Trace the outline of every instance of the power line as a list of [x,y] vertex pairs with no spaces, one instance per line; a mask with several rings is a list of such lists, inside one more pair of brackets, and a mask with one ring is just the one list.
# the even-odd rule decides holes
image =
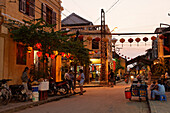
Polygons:
[[[106,12],[106,13],[114,7],[119,1],[119,0],[115,2]],[[100,17],[94,22],[95,24],[100,18]]]

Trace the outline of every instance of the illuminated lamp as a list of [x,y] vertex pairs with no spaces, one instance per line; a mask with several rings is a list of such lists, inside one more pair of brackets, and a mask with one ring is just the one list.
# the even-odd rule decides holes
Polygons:
[[103,40],[104,42],[108,42],[110,40],[108,38],[104,38]]
[[94,51],[92,51],[92,54],[94,54]]
[[136,38],[135,40],[137,43],[137,47],[138,45],[138,43],[142,40],[140,38]]
[[71,35],[71,38],[75,38],[76,36],[77,35],[73,35],[72,37]]
[[32,49],[32,47],[27,47],[28,50],[27,50],[29,54],[31,53]]
[[95,53],[98,53],[98,51],[95,51]]
[[101,38],[97,37],[96,36],[95,41],[99,42],[101,40],[99,39]]
[[40,49],[42,45],[40,44],[42,43],[37,43],[36,46],[39,50]]
[[52,54],[50,55],[51,59],[54,59],[56,57],[54,56],[56,55]]
[[143,41],[145,41],[145,47],[146,45],[146,41],[147,43],[148,39],[149,38],[145,37],[144,36]]
[[54,55],[58,55],[58,51],[53,51]]
[[152,41],[156,40],[156,38],[157,37],[153,36],[151,38]]
[[42,53],[43,52],[38,51],[37,54],[38,57],[41,57]]
[[120,41],[122,44],[122,48],[123,46],[123,42],[124,44],[125,40],[124,38],[121,38]]
[[129,40],[128,38],[128,41],[130,44],[131,47],[131,43],[133,42],[133,40],[131,37]]
[[45,55],[48,59],[49,55],[48,52],[47,54],[46,52]]

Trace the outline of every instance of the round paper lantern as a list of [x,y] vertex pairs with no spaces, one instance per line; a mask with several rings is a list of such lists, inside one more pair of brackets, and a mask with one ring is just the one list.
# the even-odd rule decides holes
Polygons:
[[101,40],[99,39],[101,38],[97,37],[96,36],[95,41],[99,42]]
[[94,51],[90,52],[93,54],[94,54]]
[[147,43],[148,39],[149,38],[145,37],[144,36],[143,41],[145,41],[145,47],[146,45],[146,41]]
[[89,54],[92,54],[92,52],[89,52]]
[[122,48],[123,46],[123,42],[124,44],[125,40],[124,38],[121,38],[120,41],[122,44]]
[[131,47],[131,43],[133,42],[133,40],[131,37],[129,40],[128,38],[128,41],[130,44]]
[[71,35],[71,38],[75,38],[76,36],[77,35],[73,35],[72,37]]
[[137,46],[138,46],[138,42],[139,43],[141,39],[140,38],[136,38],[135,41],[137,42]]
[[37,43],[36,46],[39,50],[40,49],[42,45],[40,44],[42,43]]
[[124,56],[123,54],[122,56]]
[[88,35],[87,40],[92,41],[92,37],[90,35],[89,37]]
[[66,36],[68,34],[66,33],[62,33],[61,36]]
[[126,60],[126,55],[125,58]]
[[162,34],[160,34],[159,37],[161,40],[165,38],[166,37]]
[[108,38],[104,38],[103,40],[104,42],[108,42],[110,40]]
[[151,40],[155,41],[153,40],[156,40],[156,38],[157,37],[153,36],[152,35]]
[[95,53],[98,53],[98,51],[95,51]]
[[58,51],[53,51],[54,55],[58,55]]
[[52,54],[50,55],[51,59],[54,59],[56,57],[54,56],[56,55]]
[[48,59],[49,55],[48,52],[47,54],[46,52],[45,55]]
[[127,58],[130,59],[130,57]]
[[83,37],[83,35],[79,35],[78,38],[81,40],[83,40],[84,35]]
[[41,57],[42,53],[43,52],[38,51],[37,54],[38,57]]

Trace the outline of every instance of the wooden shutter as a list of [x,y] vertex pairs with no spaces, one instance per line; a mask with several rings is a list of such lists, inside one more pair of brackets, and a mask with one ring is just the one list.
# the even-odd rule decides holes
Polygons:
[[35,0],[30,0],[29,11],[29,16],[35,17]]
[[26,0],[19,0],[19,11],[23,12],[24,14],[26,11]]
[[[52,11],[52,24],[56,24],[56,12]],[[56,25],[53,27],[56,28]]]
[[43,2],[42,4],[42,10],[41,8],[42,11],[41,16],[46,22],[46,6]]

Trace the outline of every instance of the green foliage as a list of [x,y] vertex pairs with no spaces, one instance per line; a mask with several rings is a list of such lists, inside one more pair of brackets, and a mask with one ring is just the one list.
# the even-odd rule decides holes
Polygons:
[[120,60],[116,58],[116,66],[115,73],[114,73],[116,77],[119,69],[124,69],[124,67],[120,65]]

